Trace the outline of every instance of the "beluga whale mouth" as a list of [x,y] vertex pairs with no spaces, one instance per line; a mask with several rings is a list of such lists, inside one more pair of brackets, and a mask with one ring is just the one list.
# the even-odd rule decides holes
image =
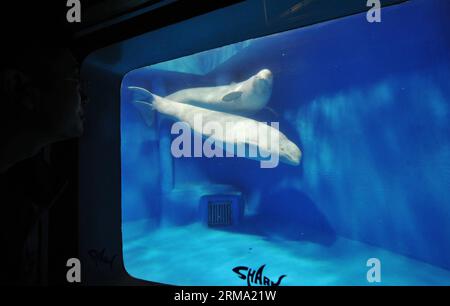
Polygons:
[[268,69],[262,69],[261,71],[257,73],[256,77],[260,79],[271,81],[272,81],[273,77],[272,72]]
[[285,163],[291,165],[296,166],[300,164],[302,154],[300,149],[292,142],[288,140],[286,142],[281,144],[281,145],[285,144],[285,147],[280,147],[280,160]]
[[264,96],[269,96],[271,92],[272,88],[273,77],[271,71],[267,69],[264,69],[254,76],[253,85],[255,93]]

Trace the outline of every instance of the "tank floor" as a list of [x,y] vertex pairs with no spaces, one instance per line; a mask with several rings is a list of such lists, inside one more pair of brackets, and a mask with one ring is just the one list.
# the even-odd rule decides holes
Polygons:
[[149,222],[143,221],[123,224],[124,243],[123,248],[124,261],[127,272],[135,278],[175,285],[248,285],[231,270],[237,266],[246,266],[256,270],[265,263],[264,275],[275,281],[283,274],[288,275],[281,281],[281,285],[374,285],[367,282],[366,275],[369,268],[365,266],[367,259],[374,257],[381,259],[381,285],[450,285],[450,271],[385,250],[355,241],[338,237],[334,243],[328,246],[306,241],[291,241],[271,239],[260,236],[210,229],[198,223],[185,226],[169,227],[152,230]]

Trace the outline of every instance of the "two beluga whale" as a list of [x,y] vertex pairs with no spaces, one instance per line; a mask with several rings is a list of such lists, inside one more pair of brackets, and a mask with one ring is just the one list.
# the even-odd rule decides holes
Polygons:
[[[273,79],[272,73],[267,69],[263,69],[245,81],[228,85],[221,86],[192,88],[180,90],[165,97],[160,97],[141,87],[131,86],[127,87],[132,93],[131,101],[141,114],[147,125],[152,126],[155,111],[178,122],[182,122],[186,124],[196,133],[200,134],[209,141],[213,141],[228,152],[231,148],[236,153],[236,147],[247,147],[249,151],[256,150],[261,154],[255,156],[247,153],[244,157],[263,161],[268,156],[277,156],[281,162],[292,165],[299,165],[302,153],[299,148],[274,126],[242,116],[245,114],[256,113],[267,105],[271,94]],[[212,132],[220,128],[224,133]],[[200,117],[202,124],[197,124]],[[211,125],[216,127],[211,130]]]

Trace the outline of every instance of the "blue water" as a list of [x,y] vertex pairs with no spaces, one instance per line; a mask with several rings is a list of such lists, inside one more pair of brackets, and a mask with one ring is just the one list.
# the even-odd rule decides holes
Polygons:
[[[383,9],[381,24],[368,24],[365,13],[219,48],[168,62],[131,71],[123,79],[121,112],[123,253],[125,267],[132,276],[146,280],[179,285],[246,285],[231,269],[237,266],[260,267],[263,263],[271,280],[287,274],[281,285],[366,284],[367,258],[380,258],[382,266],[382,284],[450,284],[450,80],[450,3],[445,0],[412,0],[405,4]],[[127,86],[141,86],[161,96],[190,87],[225,85],[244,80],[264,68],[271,69],[274,78],[273,91],[268,105],[274,112],[263,110],[249,117],[261,121],[279,121],[281,131],[301,148],[303,154],[300,166],[282,164],[272,169],[261,169],[258,161],[242,158],[172,158],[170,151],[170,121],[159,116],[154,127],[148,127],[129,101]],[[244,220],[239,226],[212,229],[200,223],[199,202],[202,195],[240,193],[245,203]]]

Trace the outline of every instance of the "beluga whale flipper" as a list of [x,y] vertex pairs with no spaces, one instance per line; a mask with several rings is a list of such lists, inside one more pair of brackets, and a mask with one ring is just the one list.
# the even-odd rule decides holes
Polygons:
[[271,95],[273,80],[273,75],[269,69],[263,69],[245,81],[228,85],[209,87],[201,87],[184,89],[164,97],[169,100],[213,110],[237,114],[255,113],[265,107]]
[[[235,152],[235,145],[248,147],[250,152],[252,148],[257,150],[265,156],[276,156],[281,162],[292,165],[299,165],[301,157],[301,152],[297,145],[291,141],[281,132],[276,128],[265,123],[241,116],[212,110],[199,107],[170,100],[151,93],[145,89],[139,87],[131,86],[127,88],[132,91],[132,102],[138,110],[147,124],[151,124],[152,111],[156,111],[178,122],[182,122],[186,124],[196,133],[200,134],[205,138],[216,143],[223,144],[222,148],[228,151],[229,147]],[[205,127],[208,125],[214,125],[223,131],[223,133],[212,133],[211,129]],[[241,156],[265,162],[261,156],[246,156]],[[261,140],[263,135],[270,135],[265,139]],[[276,145],[272,142],[273,138],[277,140]],[[198,124],[198,118],[201,118],[201,125]],[[255,134],[251,131],[257,131]]]

